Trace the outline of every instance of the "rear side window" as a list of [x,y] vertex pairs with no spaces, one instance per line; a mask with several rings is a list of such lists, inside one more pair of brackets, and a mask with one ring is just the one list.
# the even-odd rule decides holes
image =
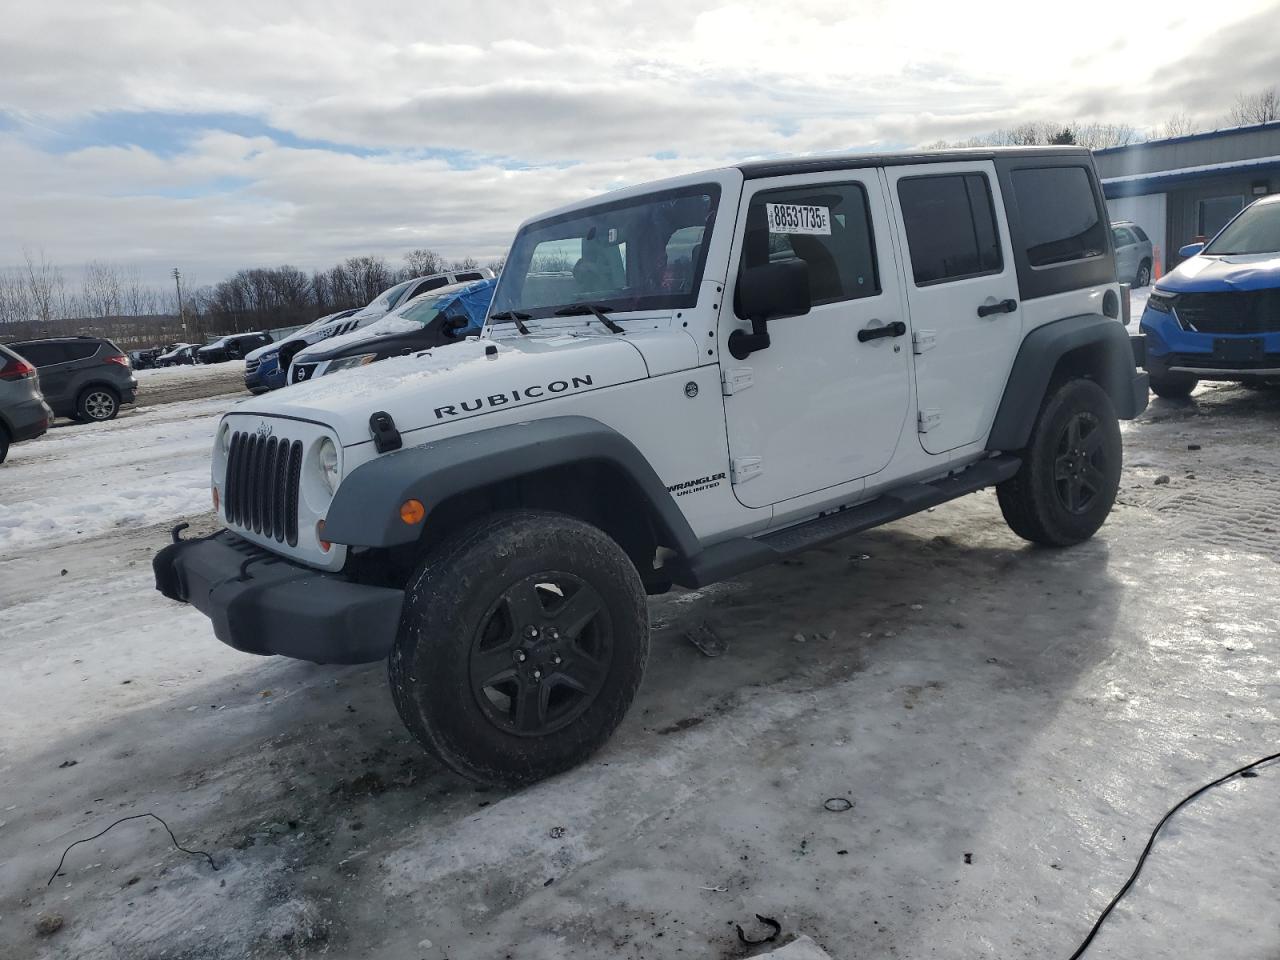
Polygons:
[[915,283],[920,286],[1001,272],[1004,267],[991,192],[986,176],[980,172],[907,178],[899,182],[898,191]]
[[42,367],[64,362],[67,358],[60,343],[19,343],[10,345],[12,349],[18,353],[36,367]]
[[100,344],[96,342],[77,342],[65,344],[63,347],[66,355],[66,359],[72,361],[88,359],[96,354],[100,348]]
[[1100,216],[1093,188],[1085,168],[1080,166],[1016,168],[1011,175],[1027,257],[1031,267],[1043,267],[1100,256],[1106,253],[1106,225]]
[[1115,246],[1119,247],[1124,246],[1131,245],[1136,242],[1132,233],[1124,228],[1113,228],[1113,239]]
[[1140,226],[1134,225],[1131,229],[1137,237],[1139,242],[1147,242],[1150,238]]
[[456,275],[457,282],[470,281],[484,279],[482,274],[474,272],[464,272]]
[[742,260],[742,268],[795,260],[808,264],[812,304],[817,305],[874,296],[880,291],[870,213],[864,188],[859,183],[825,184],[766,191],[754,195],[748,208]]

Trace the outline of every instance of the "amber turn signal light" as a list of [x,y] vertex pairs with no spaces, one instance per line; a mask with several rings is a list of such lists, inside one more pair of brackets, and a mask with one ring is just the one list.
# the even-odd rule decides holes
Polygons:
[[220,496],[217,486],[211,487],[212,493],[212,504],[214,512],[217,513],[220,508]]
[[421,522],[425,516],[425,508],[421,501],[411,498],[402,503],[400,507],[399,514],[402,521],[407,525],[415,525]]

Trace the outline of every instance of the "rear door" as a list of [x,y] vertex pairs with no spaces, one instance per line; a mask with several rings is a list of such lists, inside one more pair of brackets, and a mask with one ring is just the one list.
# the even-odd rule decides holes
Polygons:
[[[753,180],[745,182],[732,253],[735,276],[744,268],[797,259],[808,264],[812,305],[809,314],[770,322],[771,345],[740,361],[732,358],[725,339],[721,345],[726,415],[734,491],[740,502],[749,507],[766,506],[872,475],[886,467],[896,447],[909,406],[909,348],[889,214],[879,173],[873,169]],[[896,335],[867,337],[867,333],[889,327]],[[724,338],[738,325],[721,323]]]
[[61,342],[38,342],[27,344],[17,344],[12,347],[37,368],[42,393],[50,404],[64,410],[69,391],[72,373],[65,345]]
[[963,161],[885,169],[895,214],[905,245],[907,297],[912,326],[920,443],[929,454],[940,454],[982,439],[989,430],[1021,338],[1019,289],[999,185],[992,161]]

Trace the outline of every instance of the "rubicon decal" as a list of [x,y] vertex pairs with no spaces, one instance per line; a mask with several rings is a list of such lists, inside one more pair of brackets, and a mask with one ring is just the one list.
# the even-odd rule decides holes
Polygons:
[[593,385],[592,375],[583,375],[549,382],[544,385],[536,385],[481,397],[435,408],[434,412],[437,420],[460,416],[479,411],[483,408],[498,408],[503,406],[541,399],[582,389]]
[[711,489],[717,488],[726,477],[726,473],[721,472],[713,475],[704,476],[693,480],[684,481],[668,486],[667,491],[678,497]]

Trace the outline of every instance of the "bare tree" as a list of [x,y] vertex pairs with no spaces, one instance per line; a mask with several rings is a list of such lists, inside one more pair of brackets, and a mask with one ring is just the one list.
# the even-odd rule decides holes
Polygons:
[[99,260],[89,261],[85,268],[80,299],[85,314],[94,317],[105,317],[116,316],[121,313],[120,302],[120,278],[116,265]]
[[450,269],[454,271],[474,270],[479,267],[478,259],[468,256],[461,259],[452,261]]
[[31,314],[27,283],[24,274],[18,270],[5,270],[0,273],[0,324],[25,322],[31,319]]
[[1162,138],[1169,138],[1185,136],[1196,132],[1196,125],[1188,114],[1180,111],[1172,114],[1167,118],[1159,129],[1158,136]]
[[1280,94],[1275,87],[1248,94],[1238,93],[1229,114],[1229,120],[1233,125],[1241,126],[1280,120]]
[[121,312],[129,316],[155,315],[158,311],[158,298],[154,289],[143,281],[141,270],[136,266],[122,268],[120,275],[120,304]]
[[1075,143],[1093,150],[1110,147],[1125,146],[1138,141],[1139,134],[1136,128],[1128,124],[1100,123],[1089,123],[1087,124],[1073,124],[1072,128],[1075,135]]
[[60,268],[48,261],[42,247],[37,258],[28,248],[24,248],[25,271],[28,299],[28,307],[33,317],[46,323],[63,313],[66,305],[65,279]]
[[408,252],[404,256],[410,275],[414,277],[443,272],[447,269],[446,259],[434,251],[422,247]]
[[487,266],[496,276],[501,274],[505,266],[507,258],[505,254],[492,260],[491,260]]

